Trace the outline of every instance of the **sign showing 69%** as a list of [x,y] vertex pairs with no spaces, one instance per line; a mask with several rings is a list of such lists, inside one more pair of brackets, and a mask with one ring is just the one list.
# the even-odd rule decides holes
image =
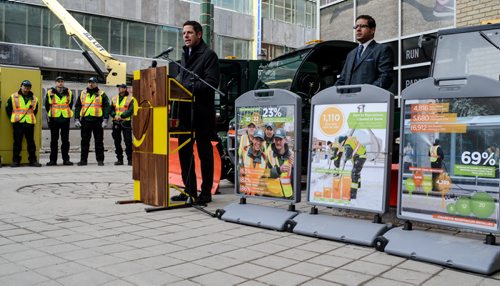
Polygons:
[[496,162],[496,160],[494,156],[495,154],[494,153],[482,152],[483,153],[475,151],[477,152],[464,151],[461,155],[461,162],[466,165],[484,165],[495,166]]

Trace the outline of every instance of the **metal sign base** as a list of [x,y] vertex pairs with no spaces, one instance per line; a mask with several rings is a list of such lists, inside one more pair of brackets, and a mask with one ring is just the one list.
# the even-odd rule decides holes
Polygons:
[[387,241],[385,248],[385,252],[391,254],[434,263],[484,274],[488,275],[500,270],[500,246],[484,244],[482,241],[427,231],[410,230],[404,230],[401,228],[395,228],[382,235]]
[[248,225],[277,230],[284,231],[287,220],[291,219],[297,215],[297,212],[277,208],[258,205],[234,203],[224,207],[224,212],[221,217],[222,220]]
[[342,217],[315,214],[301,213],[292,220],[296,223],[293,229],[294,233],[328,239],[368,246],[373,246],[376,238],[388,230],[392,226],[389,224],[379,224],[364,220]]

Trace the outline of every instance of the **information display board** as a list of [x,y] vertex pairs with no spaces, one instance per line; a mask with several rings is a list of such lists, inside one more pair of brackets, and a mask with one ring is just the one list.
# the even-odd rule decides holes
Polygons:
[[300,116],[300,98],[296,95],[285,90],[266,90],[262,91],[249,91],[236,100],[236,159],[236,193],[248,197],[264,198],[296,202],[300,201],[300,156],[298,152],[299,144],[302,144],[300,132],[296,133],[298,123],[301,123]]
[[371,212],[384,213],[387,203],[386,188],[389,170],[390,146],[390,131],[392,103],[392,95],[387,91],[371,86],[364,85],[360,92],[355,94],[343,93],[337,93],[337,88],[333,87],[318,93],[313,100],[311,120],[311,135],[309,151],[308,200],[311,204],[363,210]]
[[500,101],[498,97],[480,97],[479,93],[472,97],[461,97],[426,99],[410,99],[404,101],[403,111],[404,129],[402,133],[402,147],[400,153],[402,165],[399,181],[400,191],[399,216],[439,224],[446,224],[458,227],[476,229],[491,232],[498,231],[499,209],[499,164],[500,150],[499,146],[500,130]]

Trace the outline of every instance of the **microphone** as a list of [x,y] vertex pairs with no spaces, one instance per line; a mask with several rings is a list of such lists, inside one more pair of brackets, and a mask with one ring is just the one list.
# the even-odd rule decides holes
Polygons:
[[172,47],[168,47],[167,49],[158,55],[153,58],[159,58],[164,56],[167,55],[175,49]]

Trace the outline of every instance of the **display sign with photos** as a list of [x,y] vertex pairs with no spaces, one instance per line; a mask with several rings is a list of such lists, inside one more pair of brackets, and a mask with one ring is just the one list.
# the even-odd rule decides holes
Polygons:
[[237,140],[236,151],[237,194],[254,197],[286,200],[290,201],[296,201],[301,199],[295,197],[296,189],[295,177],[300,176],[300,166],[297,166],[297,144],[296,137],[295,105],[270,105],[268,106],[248,106],[236,108],[236,136]]
[[499,164],[500,150],[499,146],[500,130],[500,102],[498,98],[490,97],[467,97],[461,98],[406,100],[403,107],[404,131],[402,135],[400,160],[402,164],[400,179],[400,203],[399,216],[428,222],[476,229],[491,232],[498,231],[499,209]]
[[319,104],[313,106],[313,117],[309,164],[309,202],[314,204],[364,210],[372,212],[384,212],[386,203],[385,186],[386,172],[388,168],[388,130],[388,113],[389,105],[385,103],[347,103],[343,104]]

